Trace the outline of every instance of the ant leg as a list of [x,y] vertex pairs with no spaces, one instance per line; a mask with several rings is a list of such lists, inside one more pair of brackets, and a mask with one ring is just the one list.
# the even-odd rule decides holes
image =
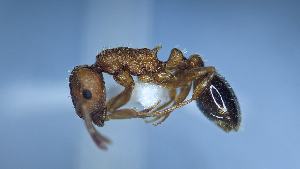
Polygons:
[[[150,113],[151,110],[152,112],[154,108],[158,106],[159,102],[158,103],[147,109],[145,109],[142,111],[140,111],[140,112],[133,109],[122,109],[111,111],[110,112],[106,117],[105,121],[108,121],[112,119],[123,119],[138,118],[142,118],[153,117]],[[168,102],[155,109],[154,111],[158,111],[165,108],[166,107],[171,104],[174,100],[176,96],[176,89],[171,89],[169,93],[170,99]]]
[[[169,94],[170,100],[154,110],[152,111],[159,111],[167,107],[168,106],[175,100],[176,96],[176,89],[170,89]],[[162,116],[158,116],[154,118],[149,120],[145,120],[146,123],[152,123],[160,119],[161,117]]]
[[[176,96],[175,101],[173,105],[175,105],[184,101],[188,95],[190,91],[191,87],[191,84],[188,85],[180,88],[180,91],[178,95]],[[169,116],[171,112],[165,114],[163,114],[159,116],[156,117],[150,121],[148,122],[155,122],[154,125],[158,125],[165,121]],[[156,111],[158,111],[157,109]]]
[[[191,84],[187,86],[185,86],[180,88],[180,92],[175,99],[175,103],[172,105],[175,105],[184,101],[188,95],[191,89]],[[158,123],[157,121],[157,125],[162,123],[163,122],[169,117],[170,113],[167,113]]]
[[114,75],[114,77],[115,81],[119,84],[125,87],[125,89],[118,95],[110,99],[107,103],[107,110],[110,112],[112,112],[122,106],[128,102],[131,96],[134,86],[134,81],[131,75],[127,71],[123,71],[116,75]]
[[154,111],[158,111],[163,109],[168,106],[175,100],[176,96],[176,89],[170,89],[169,94],[169,96],[170,100],[162,105],[155,109]]
[[106,117],[105,121],[108,121],[112,119],[124,119],[137,118],[141,118],[154,117],[149,113],[154,110],[157,111],[158,111],[166,107],[172,103],[172,101],[174,101],[176,93],[176,90],[175,89],[171,90],[169,94],[170,94],[170,101],[155,109],[154,108],[158,106],[159,102],[149,108],[143,110],[139,112],[139,111],[132,109],[122,109],[111,111]]
[[159,85],[169,88],[176,88],[186,86],[193,81],[197,79],[202,78],[211,74],[214,75],[216,71],[214,67],[198,67],[196,68],[188,69],[179,74],[175,75],[170,74],[172,73],[165,72],[161,72],[155,75],[155,83],[157,83]]
[[132,109],[122,109],[116,110],[107,115],[105,121],[108,121],[112,119],[123,119],[140,118],[144,118],[151,117],[149,113],[151,111],[159,104],[159,102],[149,108],[145,109],[141,111],[139,111]]
[[[164,115],[169,114],[176,109],[188,104],[199,97],[200,97],[202,92],[207,86],[215,75],[216,71],[214,67],[198,67],[200,68],[196,68],[183,72],[183,75],[180,81],[190,82],[193,81],[197,79],[202,79],[195,87],[194,92],[191,99],[188,99],[188,100],[176,103],[171,107],[167,109],[160,112],[159,111],[153,112],[151,112],[151,115],[155,117]],[[176,85],[175,81],[171,81],[172,85]],[[154,125],[158,125],[156,122]]]
[[[169,94],[170,100],[153,111],[159,111],[165,108],[170,105],[174,100],[176,102],[172,105],[176,105],[174,104],[184,101],[185,99],[188,95],[191,88],[191,83],[186,86],[181,87],[180,89],[180,93],[176,96],[176,88],[171,88],[169,92]],[[159,120],[161,121],[158,123],[161,123],[167,119],[169,115],[169,112],[168,114],[154,117],[153,119],[147,120],[144,122],[148,123],[152,123]],[[175,76],[183,72],[181,71],[176,71],[175,74]]]
[[175,99],[175,104],[179,103],[185,100],[189,93],[191,88],[191,84],[188,85],[180,88],[180,92],[176,98]]
[[[192,83],[190,83],[180,88],[180,92],[179,93],[176,97],[175,99],[175,103],[173,104],[176,104],[185,100],[189,93],[192,85]],[[180,76],[185,72],[182,70],[178,70],[174,73],[175,75],[175,77],[180,78]]]
[[[206,68],[207,73],[206,76],[198,76],[199,77],[194,79],[194,80],[199,79],[199,83],[194,87],[193,96],[192,94],[192,99],[194,100],[198,99],[201,95],[203,91],[209,84],[213,78],[216,74],[216,71],[214,67],[203,67]],[[191,76],[197,76],[197,74],[199,74],[199,75],[202,73],[198,73],[201,72],[201,68],[195,68],[197,69],[193,69],[191,73]],[[199,72],[197,73],[198,70]]]

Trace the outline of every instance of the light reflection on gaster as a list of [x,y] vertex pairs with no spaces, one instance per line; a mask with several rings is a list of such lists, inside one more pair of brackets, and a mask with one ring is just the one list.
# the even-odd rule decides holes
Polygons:
[[[214,85],[211,85],[210,88],[210,92],[215,104],[216,104],[216,105],[223,113],[227,112],[227,108],[222,97],[222,96],[218,90]],[[221,101],[221,106],[220,103],[218,101]]]

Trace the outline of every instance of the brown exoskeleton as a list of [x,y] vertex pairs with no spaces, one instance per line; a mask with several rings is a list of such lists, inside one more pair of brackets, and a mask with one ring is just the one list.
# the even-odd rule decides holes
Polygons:
[[[212,120],[225,131],[238,130],[240,122],[240,112],[238,103],[233,91],[229,85],[216,71],[215,67],[205,67],[200,55],[192,55],[187,59],[179,49],[172,49],[169,59],[165,62],[158,60],[157,56],[160,46],[153,49],[141,48],[143,49],[136,49],[124,47],[103,50],[96,58],[96,63],[90,66],[86,65],[75,67],[70,76],[70,88],[72,99],[77,115],[84,119],[87,128],[91,136],[99,148],[106,149],[107,145],[110,141],[95,130],[93,123],[98,126],[103,126],[105,121],[113,119],[145,118],[152,117],[153,119],[149,121],[157,125],[164,121],[170,114],[174,110],[196,100],[198,106],[208,118]],[[169,93],[170,101],[159,106],[155,105],[147,109],[140,111],[133,109],[118,109],[129,101],[135,84],[132,76],[137,76],[140,81],[147,83],[153,83],[169,89]],[[116,82],[125,88],[121,93],[106,102],[105,84],[102,73],[107,73],[113,76]],[[194,87],[192,98],[185,100],[191,89],[192,83]],[[179,93],[175,92],[177,88],[181,89]]]

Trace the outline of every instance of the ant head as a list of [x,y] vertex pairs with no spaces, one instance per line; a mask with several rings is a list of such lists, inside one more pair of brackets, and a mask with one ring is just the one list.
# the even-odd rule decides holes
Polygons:
[[77,115],[81,118],[85,118],[86,114],[90,116],[95,124],[103,127],[106,113],[105,104],[106,98],[105,85],[102,74],[99,74],[90,67],[86,65],[82,66],[76,66],[71,73],[69,80],[70,93],[71,95],[73,104],[76,110]]
[[[225,131],[228,132],[233,130],[237,131],[239,128],[241,120],[240,114],[240,110],[238,101],[231,87],[227,81],[221,76],[218,74],[213,77],[211,82],[202,93],[200,97],[196,100],[198,108],[203,112],[203,114]],[[194,86],[198,85],[200,78],[194,82]]]

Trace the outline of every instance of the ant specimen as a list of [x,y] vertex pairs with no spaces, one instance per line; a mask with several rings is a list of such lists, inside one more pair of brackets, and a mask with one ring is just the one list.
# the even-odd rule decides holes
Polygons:
[[[95,128],[93,124],[100,126],[104,126],[104,122],[114,119],[147,118],[153,118],[147,122],[154,122],[155,126],[167,119],[171,112],[195,100],[199,108],[208,118],[214,122],[225,131],[238,130],[240,123],[240,111],[238,102],[233,91],[224,78],[219,75],[214,67],[205,67],[203,61],[200,56],[196,54],[192,55],[187,59],[179,49],[172,49],[169,59],[165,62],[158,60],[157,53],[161,47],[159,46],[152,49],[145,48],[137,49],[122,47],[104,50],[96,56],[96,64],[76,66],[71,73],[69,80],[69,86],[73,104],[79,117],[84,119],[87,129],[97,146],[102,149],[107,149],[107,145],[111,141],[100,134]],[[146,83],[152,83],[168,88],[170,100],[162,105],[158,106],[159,103],[141,111],[133,109],[118,109],[129,101],[135,84],[132,76],[137,76],[140,81]],[[106,102],[106,95],[105,84],[102,73],[107,73],[113,76],[114,80],[119,84],[123,86],[124,90],[119,94]],[[191,89],[193,84],[193,96],[189,99],[185,100]],[[175,91],[179,88],[179,94]]]

